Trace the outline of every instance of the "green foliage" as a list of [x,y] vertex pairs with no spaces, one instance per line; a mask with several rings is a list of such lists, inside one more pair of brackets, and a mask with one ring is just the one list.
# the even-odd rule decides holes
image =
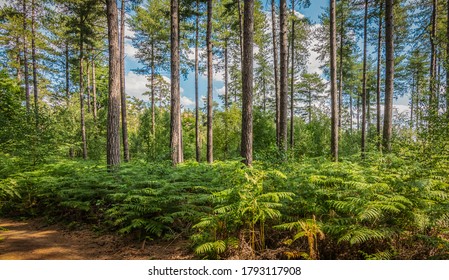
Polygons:
[[[251,255],[257,251],[265,248],[265,231],[266,223],[271,221],[280,219],[281,213],[278,209],[282,207],[282,201],[287,199],[292,200],[293,193],[287,192],[282,192],[276,191],[275,186],[273,182],[285,180],[285,175],[276,171],[263,171],[256,168],[248,168],[238,163],[230,172],[222,172],[220,180],[226,189],[213,194],[214,202],[215,206],[213,211],[210,215],[203,218],[193,228],[199,230],[199,235],[195,236],[194,240],[198,245],[195,251],[199,253],[204,250],[204,244],[209,244],[205,248],[212,248],[211,245],[221,240],[223,244],[228,244],[227,240],[231,238],[239,238],[239,248],[245,248],[245,244],[249,244]],[[218,253],[215,249],[213,252]]]

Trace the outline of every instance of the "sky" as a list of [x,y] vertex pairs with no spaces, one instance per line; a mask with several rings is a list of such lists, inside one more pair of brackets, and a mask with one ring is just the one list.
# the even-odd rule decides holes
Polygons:
[[[134,56],[137,51],[131,44],[131,40],[127,40],[125,48],[126,58],[125,56],[126,78],[126,91],[129,96],[140,98],[146,101],[148,100],[148,96],[141,95],[149,89],[145,86],[148,84],[147,76],[135,74],[132,70],[140,67],[138,62]],[[181,103],[186,108],[194,108],[194,73],[190,72],[186,80],[181,77],[180,88],[181,86]],[[330,1],[320,0],[311,0],[311,5],[307,8],[298,9],[299,12],[311,20],[312,24],[315,24],[319,22],[319,16],[323,11],[323,7],[327,6]],[[217,102],[219,99],[219,93],[224,91],[223,73],[218,73],[214,72],[213,79],[213,99]],[[312,52],[309,60],[308,67],[309,72],[315,72],[322,73],[319,67],[319,62],[317,59],[317,53]],[[207,77],[204,75],[199,75],[199,87],[200,103],[207,93]],[[132,37],[133,35],[132,31],[128,29],[126,33],[126,37]],[[169,73],[165,75],[168,81],[169,79]]]

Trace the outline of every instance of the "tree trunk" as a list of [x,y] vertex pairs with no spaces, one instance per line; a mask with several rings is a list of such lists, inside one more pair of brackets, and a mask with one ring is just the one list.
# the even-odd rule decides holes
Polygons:
[[413,117],[414,119],[415,101],[415,72],[413,72],[412,81],[412,85],[410,101],[411,106],[410,107],[410,129],[413,130],[414,126]]
[[67,104],[67,108],[69,106],[70,92],[70,85],[69,60],[69,54],[68,41],[66,41],[65,44],[65,91]]
[[179,53],[179,5],[178,0],[172,0],[171,3],[171,134],[171,156],[173,165],[183,162],[183,156],[181,134],[181,116],[180,101],[179,78],[179,66],[180,62]]
[[310,125],[312,118],[312,94],[311,90],[308,90],[308,121]]
[[151,115],[152,113],[151,120],[151,127],[153,139],[153,143],[154,142],[156,130],[155,132],[155,92],[154,87],[155,67],[154,48],[154,43],[152,40],[151,45],[151,75],[150,79],[151,95]]
[[336,79],[337,81],[336,68],[336,21],[335,0],[330,0],[330,66],[331,100],[331,152],[332,160],[336,162],[338,161],[338,117],[339,113],[338,106],[338,97]]
[[[225,82],[224,80],[225,94],[224,100],[225,106],[225,112],[227,113],[229,108],[228,93],[228,38],[225,38],[224,57],[225,62],[224,71],[224,76]],[[224,138],[225,143],[224,148],[224,159],[227,159],[228,152],[229,152],[228,127],[228,114],[225,114],[224,121],[225,130],[224,133],[225,133]]]
[[[196,157],[196,161],[199,162],[201,161],[200,135],[199,124],[199,87],[198,83],[199,75],[199,56],[198,52],[199,38],[199,0],[196,0],[196,13],[197,11],[195,26],[195,137]],[[225,44],[225,109],[227,109],[227,51]]]
[[437,107],[436,86],[436,48],[437,40],[436,36],[437,22],[437,9],[438,1],[434,0],[432,2],[433,10],[432,8],[431,27],[430,41],[431,49],[430,69],[429,84],[429,114],[430,118],[428,123],[430,132],[431,133],[432,124],[435,120],[434,118],[436,117],[438,109]]
[[[206,34],[207,56],[207,162],[212,164],[213,160],[213,130],[212,132],[213,124],[213,86],[212,59],[212,44],[211,40],[212,24],[212,0],[207,0],[207,30]],[[239,3],[238,3],[240,8],[240,1]]]
[[278,56],[277,47],[276,24],[275,1],[276,0],[271,0],[272,25],[272,29],[273,51],[273,59],[274,67],[273,72],[274,72],[275,94],[275,107],[276,135],[276,142],[279,146],[279,135],[280,109],[279,111],[280,105],[279,85],[278,68]]
[[37,129],[39,122],[39,117],[38,96],[38,88],[37,73],[36,52],[36,46],[35,41],[36,37],[35,30],[36,21],[35,23],[36,17],[36,13],[35,0],[32,0],[31,6],[32,10],[32,19],[31,28],[32,34],[31,38],[32,52],[32,61],[33,83],[34,102],[35,124]]
[[121,107],[122,133],[123,148],[124,156],[124,161],[127,162],[130,160],[129,151],[128,137],[127,124],[127,110],[126,103],[125,80],[125,55],[124,50],[125,28],[125,0],[121,0],[120,31],[120,85]]
[[97,119],[97,101],[96,86],[96,82],[95,63],[95,57],[93,57],[92,60],[92,90],[93,102],[92,100],[93,116],[95,122]]
[[244,163],[249,166],[252,165],[253,141],[253,116],[252,112],[253,92],[253,42],[254,20],[254,0],[248,0],[244,2],[244,40],[242,74],[242,126],[241,149],[241,155],[244,159]]
[[356,107],[357,114],[356,118],[357,124],[357,129],[359,132],[360,128],[360,102],[361,104],[360,100],[360,96],[357,91],[356,93],[357,95],[357,103],[356,105],[357,109]]
[[26,110],[28,117],[30,114],[30,93],[29,80],[28,59],[28,52],[27,37],[26,33],[27,29],[27,11],[26,0],[23,0],[22,5],[23,3],[23,32],[24,30],[23,39],[23,50],[24,70],[25,90],[26,106]]
[[368,13],[368,0],[365,0],[365,5],[364,24],[364,28],[363,51],[363,62],[362,85],[362,119],[361,124],[362,128],[361,139],[361,154],[363,160],[365,158],[366,146],[366,115],[367,91],[366,87],[367,79],[366,75],[367,69],[367,35]]
[[20,36],[18,36],[14,39],[16,40],[15,45],[15,49],[17,49],[16,62],[17,67],[16,76],[17,82],[20,83],[22,79],[22,71],[21,67],[22,67],[21,51],[20,48],[21,50]]
[[118,45],[119,41],[118,30],[118,12],[117,5],[115,0],[106,0],[107,6],[108,41],[109,53],[109,79],[108,102],[107,140],[107,166],[112,169],[117,167],[120,163],[120,54]]
[[87,112],[90,113],[91,109],[90,102],[91,104],[90,96],[91,98],[91,87],[90,70],[91,72],[89,65],[89,53],[86,58],[86,67],[87,85]]
[[294,61],[295,55],[294,57],[295,46],[294,48],[295,42],[295,2],[296,1],[292,0],[292,17],[291,44],[291,68],[290,101],[290,149],[294,150],[293,149],[294,145],[294,79],[295,75],[294,74],[295,70],[294,65],[295,67]]
[[339,57],[339,69],[338,90],[338,128],[341,129],[342,125],[342,115],[343,93],[343,59],[344,37],[345,37],[344,30],[344,26],[345,22],[343,10],[343,5],[341,5],[341,17],[340,22],[341,20],[340,29],[340,36]]
[[286,152],[287,150],[287,125],[288,103],[288,67],[288,62],[287,57],[288,53],[287,32],[287,9],[286,0],[281,0],[280,3],[280,105],[279,136],[279,146],[280,150]]
[[[239,25],[239,33],[240,51],[240,57],[241,67],[243,63],[243,43],[243,22],[242,17],[241,4],[240,0],[237,0],[238,9]],[[208,1],[209,3],[209,0]]]
[[377,145],[379,152],[381,149],[381,110],[380,106],[381,102],[381,75],[382,41],[382,17],[383,5],[383,1],[380,1],[379,13],[378,32],[377,55],[377,66],[376,97],[376,121],[377,141]]
[[394,85],[394,27],[393,8],[394,0],[386,0],[385,20],[386,26],[386,70],[385,93],[384,120],[383,131],[383,147],[387,153],[391,151],[392,125],[392,117]]
[[[446,86],[446,97],[445,95],[446,101],[446,117],[448,121],[449,119],[449,39],[446,42]],[[447,23],[448,21],[446,32],[446,37],[449,38],[449,4],[447,6]]]
[[80,51],[79,58],[79,74],[80,104],[80,115],[81,129],[82,143],[82,147],[83,159],[87,159],[87,146],[86,131],[85,122],[84,101],[84,91],[85,91],[84,87],[83,74],[84,74],[83,65],[84,52],[83,51],[83,42],[84,40],[82,31],[80,32],[79,53]]
[[349,117],[350,125],[350,133],[352,136],[353,130],[353,113],[354,115],[353,110],[353,99],[352,94],[349,94],[350,100],[349,100],[350,102],[349,107],[350,119]]

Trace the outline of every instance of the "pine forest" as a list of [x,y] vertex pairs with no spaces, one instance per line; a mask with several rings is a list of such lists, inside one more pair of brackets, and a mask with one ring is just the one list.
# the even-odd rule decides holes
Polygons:
[[[113,249],[122,244],[135,244],[137,249],[120,258],[134,259],[132,252],[140,252],[143,258],[180,259],[179,250],[189,259],[324,259],[381,260],[449,259],[449,1],[427,0],[170,0],[0,0],[0,259],[19,258],[12,243],[15,223],[31,223],[73,234],[86,231],[103,238],[102,244]],[[175,251],[152,256],[143,252],[148,246],[176,246]]]

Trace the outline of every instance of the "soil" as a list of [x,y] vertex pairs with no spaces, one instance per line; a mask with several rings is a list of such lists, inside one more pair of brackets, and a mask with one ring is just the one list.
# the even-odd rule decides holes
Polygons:
[[189,241],[178,239],[165,242],[157,242],[149,241],[145,243],[127,240],[123,237],[111,234],[99,234],[88,228],[82,228],[70,230],[61,225],[48,225],[43,221],[38,219],[23,221],[17,221],[10,219],[0,218],[0,260],[149,260],[147,259],[168,260],[193,259],[195,257],[186,249]]

